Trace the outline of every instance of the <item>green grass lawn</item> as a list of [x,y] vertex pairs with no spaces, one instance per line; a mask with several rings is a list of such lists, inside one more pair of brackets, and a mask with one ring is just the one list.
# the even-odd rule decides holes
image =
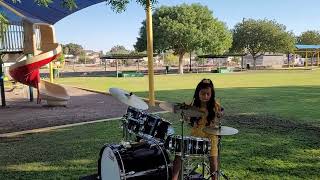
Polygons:
[[[155,83],[156,99],[165,101],[178,102],[186,101],[190,102],[194,92],[195,87],[200,80],[204,78],[208,78],[212,79],[215,85],[217,98],[221,100],[223,105],[228,113],[236,113],[273,114],[291,119],[293,121],[300,121],[309,122],[320,126],[320,113],[318,106],[320,99],[319,93],[320,87],[320,70],[307,71],[298,70],[294,71],[273,71],[251,72],[223,74],[186,74],[182,76],[176,75],[169,75],[155,76]],[[148,78],[133,78],[82,77],[78,78],[65,78],[57,80],[57,83],[65,84],[98,90],[104,92],[108,91],[109,87],[115,87],[122,88],[128,91],[134,92],[138,95],[144,97],[148,97]]]
[[[233,179],[320,179],[320,114],[319,110],[320,94],[320,70],[313,71],[275,71],[251,72],[227,74],[188,74],[181,76],[176,75],[160,76],[155,76],[156,99],[174,102],[190,101],[197,82],[203,78],[210,78],[214,81],[218,97],[227,111],[222,124],[239,129],[239,134],[223,138],[222,161],[222,167],[225,173]],[[56,130],[51,132],[41,133],[6,139],[0,139],[0,179],[77,179],[81,176],[97,172],[97,161],[101,147],[106,143],[118,143],[121,138],[120,122],[112,121]],[[134,92],[140,96],[147,97],[148,82],[146,78],[105,78],[104,77],[70,78],[58,79],[59,83],[84,87],[104,91],[111,87],[119,87]],[[177,134],[179,134],[178,116],[168,113],[161,116],[173,123]]]

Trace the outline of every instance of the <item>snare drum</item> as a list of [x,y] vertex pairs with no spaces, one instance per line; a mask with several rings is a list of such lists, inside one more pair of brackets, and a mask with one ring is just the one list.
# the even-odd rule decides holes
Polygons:
[[[185,155],[190,155],[194,156],[201,155],[205,155],[209,153],[211,148],[211,147],[209,139],[205,138],[194,137],[190,136],[185,136],[184,139],[184,151]],[[168,138],[166,142],[166,148],[170,150],[172,152],[178,155],[181,155],[181,149],[182,137],[177,135],[178,136],[173,136]]]
[[149,144],[143,143],[135,143],[137,144],[132,144],[128,147],[121,145],[106,145],[102,148],[100,152],[100,156],[98,166],[99,176],[101,180],[121,180],[125,179],[132,180],[166,180],[170,179],[169,161],[169,157],[165,150],[160,146],[153,146]]

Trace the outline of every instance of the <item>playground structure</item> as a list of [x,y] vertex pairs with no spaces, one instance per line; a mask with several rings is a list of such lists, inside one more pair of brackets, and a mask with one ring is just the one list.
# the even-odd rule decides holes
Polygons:
[[[37,103],[40,103],[41,99],[47,101],[47,104],[52,106],[59,105],[66,105],[70,98],[66,91],[62,86],[53,83],[52,65],[52,61],[56,59],[60,54],[62,50],[61,46],[56,41],[53,26],[45,23],[33,23],[23,18],[20,29],[22,29],[23,37],[17,40],[15,35],[16,31],[4,31],[0,34],[8,38],[2,38],[2,47],[1,54],[11,54],[6,60],[16,62],[9,67],[9,74],[13,80],[37,89],[38,94]],[[40,79],[39,68],[49,63],[50,65],[50,82],[45,81]],[[4,93],[2,93],[2,105],[5,106]],[[14,45],[20,41],[20,48],[16,49]],[[32,97],[32,88],[30,88],[30,97]],[[13,54],[18,54],[18,56],[13,56]]]
[[[32,22],[44,22],[48,24],[54,24],[65,17],[73,13],[89,6],[103,2],[105,0],[99,0],[81,1],[77,2],[77,8],[71,9],[61,6],[61,1],[57,0],[52,0],[48,6],[46,7],[39,6],[37,3],[30,3],[30,1],[20,1],[17,3],[11,0],[1,0],[0,4],[16,14],[21,17],[26,17],[32,20]],[[146,0],[145,6],[146,18],[147,47],[148,61],[148,66],[149,96],[149,100],[150,98],[149,104],[155,106],[154,80],[153,57],[153,37],[152,14],[152,0]]]
[[[289,60],[288,66],[290,67],[294,67],[296,58],[297,53],[298,54],[303,55],[305,56],[304,60],[303,64],[304,63],[305,68],[307,68],[309,64],[308,59],[309,56],[311,58],[311,62],[310,65],[312,66],[314,65],[313,60],[312,58],[317,57],[317,61],[316,66],[319,67],[320,67],[320,45],[296,45],[297,50],[294,52],[293,57],[291,62],[291,64]],[[311,56],[308,55],[312,54],[311,55]]]

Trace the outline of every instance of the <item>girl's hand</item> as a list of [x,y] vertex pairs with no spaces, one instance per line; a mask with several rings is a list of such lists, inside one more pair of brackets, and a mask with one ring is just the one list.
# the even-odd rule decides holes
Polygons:
[[224,108],[222,106],[220,110],[217,114],[217,117],[220,118],[224,115]]

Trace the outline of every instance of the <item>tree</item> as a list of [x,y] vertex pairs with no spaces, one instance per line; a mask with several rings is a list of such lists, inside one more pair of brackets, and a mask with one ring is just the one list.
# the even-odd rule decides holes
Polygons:
[[233,38],[232,51],[243,53],[243,52],[247,53],[247,52],[251,54],[253,58],[254,64],[254,69],[256,69],[256,59],[267,52],[273,52],[286,53],[293,52],[295,47],[295,39],[293,33],[286,31],[286,27],[283,25],[271,20],[259,20],[249,19],[235,25],[233,32]]
[[316,45],[320,44],[320,32],[318,31],[314,31],[311,30],[304,32],[297,38],[298,44],[312,45]]
[[69,54],[69,47],[62,45],[62,50],[64,54]]
[[79,63],[84,64],[86,64],[87,59],[86,58],[86,52],[85,51],[81,51],[80,55],[79,53],[79,58],[78,59]]
[[172,66],[172,65],[176,65],[178,61],[179,57],[178,57],[171,52],[168,52],[164,54],[164,61],[165,65]]
[[117,46],[113,46],[108,53],[113,54],[128,54],[131,52],[124,47],[125,46],[119,45],[115,45]]
[[0,12],[0,39],[1,41],[3,37],[8,28],[9,24],[9,22],[6,16],[3,12]]
[[[175,55],[179,55],[179,73],[183,75],[183,57],[185,53],[200,49],[207,53],[223,54],[231,45],[232,38],[224,23],[221,22],[214,18],[211,11],[205,6],[198,4],[187,5],[185,4],[176,6],[169,7],[167,6],[163,6],[155,10],[153,16],[154,38],[154,50],[160,52],[168,50],[173,50]],[[144,21],[140,30],[140,34],[135,45],[135,50],[142,51],[146,50],[146,26]]]
[[82,54],[84,50],[82,46],[74,43],[70,43],[63,46],[64,47],[64,51],[68,51],[68,53],[74,55],[74,56],[78,56]]

